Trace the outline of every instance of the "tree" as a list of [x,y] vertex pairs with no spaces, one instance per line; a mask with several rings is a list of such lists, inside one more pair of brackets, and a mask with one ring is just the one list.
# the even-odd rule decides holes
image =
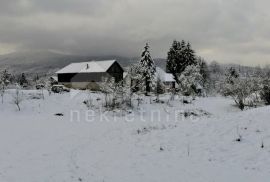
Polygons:
[[11,74],[7,72],[9,71],[5,70],[1,73],[1,82],[2,82],[6,85],[7,85],[11,82],[10,81]]
[[23,94],[20,89],[21,88],[17,88],[14,95],[13,96],[13,102],[17,107],[19,111],[21,110],[20,105],[20,104],[23,100]]
[[101,92],[104,93],[105,97],[105,104],[104,106],[108,108],[114,109],[118,106],[120,106],[121,102],[120,100],[123,98],[123,83],[121,82],[116,82],[114,78],[113,77],[111,78],[107,78],[104,82],[99,85],[100,87]]
[[270,80],[264,80],[263,83],[263,87],[260,93],[262,100],[265,101],[266,104],[269,105],[270,105]]
[[187,65],[191,65],[196,63],[195,51],[192,49],[190,43],[188,42],[185,49],[184,50],[185,61]]
[[160,76],[157,76],[156,83],[156,88],[155,92],[156,96],[156,102],[160,102],[160,97],[159,96],[165,92],[165,87],[160,78]]
[[178,84],[181,84],[179,79],[178,79],[181,74],[185,69],[188,65],[192,65],[196,63],[195,54],[194,49],[193,51],[189,42],[187,45],[183,39],[181,43],[178,41],[174,40],[170,49],[168,53],[166,69],[167,69],[167,72],[171,73]]
[[125,86],[129,87],[131,93],[136,92],[140,90],[144,82],[143,83],[144,78],[145,80],[144,75],[141,74],[141,68],[140,64],[132,64],[127,71],[127,75],[124,82]]
[[141,68],[140,64],[137,63],[130,66],[127,71],[127,74],[123,82],[123,94],[124,92],[123,99],[123,103],[124,101],[127,105],[127,106],[132,108],[133,107],[132,102],[132,100],[134,93],[142,89],[142,88],[144,84],[144,79],[145,81],[144,75],[141,74]]
[[207,64],[203,58],[199,57],[197,60],[197,64],[199,65],[200,69],[200,73],[202,77],[202,83],[205,88],[207,82],[209,81],[210,77],[209,69]]
[[231,96],[234,100],[238,107],[243,111],[246,105],[245,101],[252,93],[254,93],[254,80],[248,77],[245,77],[241,78],[238,73],[234,68],[231,68],[228,71],[227,75],[226,73],[226,79],[223,85],[222,94],[225,96]]
[[210,86],[211,91],[215,92],[213,93],[220,91],[221,88],[220,87],[222,86],[224,78],[224,71],[222,67],[218,62],[214,61],[212,61],[209,65],[209,66]]
[[4,96],[6,89],[6,88],[5,84],[1,82],[0,85],[0,92],[2,103],[3,105],[4,101]]
[[6,88],[10,81],[10,75],[7,70],[5,70],[1,73],[0,78],[0,93],[2,101],[3,104],[4,101],[4,96],[6,89]]
[[239,78],[239,74],[236,70],[236,69],[232,67],[231,66],[226,74],[226,82],[230,84],[234,84],[235,79]]
[[212,61],[209,66],[209,68],[210,72],[214,74],[219,75],[223,74],[223,71],[219,63],[215,61]]
[[182,83],[181,92],[185,95],[194,95],[198,93],[198,87],[201,86],[203,78],[200,72],[200,68],[199,65],[190,65],[186,67],[186,68],[178,78],[181,83]]
[[142,76],[143,74],[145,85],[145,93],[147,96],[149,91],[150,93],[150,86],[152,83],[155,77],[156,70],[156,66],[152,58],[151,57],[149,49],[150,48],[148,44],[148,42],[144,48],[144,51],[142,52],[141,59],[139,63],[141,70],[140,69]]
[[33,79],[33,80],[35,84],[36,87],[38,84],[39,79],[40,79],[38,74],[36,74]]
[[23,72],[19,78],[19,84],[22,86],[26,86],[24,85],[28,84],[28,82],[24,73]]
[[265,72],[264,70],[265,74],[264,77],[267,77],[265,78],[270,79],[270,66],[268,65],[264,68]]

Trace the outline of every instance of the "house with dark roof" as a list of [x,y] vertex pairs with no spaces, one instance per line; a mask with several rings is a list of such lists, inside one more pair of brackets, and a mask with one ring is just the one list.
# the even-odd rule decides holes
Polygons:
[[123,74],[124,70],[119,63],[115,60],[108,60],[104,61],[92,61],[88,62],[72,63],[71,64],[56,72],[58,80],[58,83],[62,84],[68,87],[73,88],[86,89],[86,88],[90,89],[94,89],[94,90],[99,88],[99,83],[103,82],[107,79],[114,78],[115,81],[118,82],[123,80]]

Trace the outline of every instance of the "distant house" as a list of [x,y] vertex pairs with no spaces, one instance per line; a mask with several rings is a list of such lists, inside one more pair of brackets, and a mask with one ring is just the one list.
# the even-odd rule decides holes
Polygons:
[[176,82],[172,74],[168,73],[165,72],[162,68],[158,67],[156,69],[157,75],[163,83],[165,85],[166,89],[175,88],[176,86]]
[[124,70],[116,60],[109,60],[105,61],[94,61],[77,63],[73,63],[56,72],[58,80],[58,83],[62,84],[68,87],[75,88],[85,89],[86,88],[93,89],[97,89],[99,88],[98,83],[102,82],[106,79],[113,78],[117,82],[123,80],[123,74]]
[[[165,72],[162,68],[158,67],[156,67],[156,70],[155,77],[160,79],[160,80],[163,84],[165,87],[166,91],[168,91],[173,88],[176,88],[177,84],[172,74],[168,73]],[[137,83],[142,83],[140,84],[144,85],[144,81],[135,79],[132,79],[128,73],[126,72],[124,72],[124,81],[133,88],[134,91],[137,91],[145,88],[139,88],[140,86],[141,85]],[[151,88],[152,91],[155,91],[155,88]],[[156,79],[152,81],[155,82],[156,80]]]

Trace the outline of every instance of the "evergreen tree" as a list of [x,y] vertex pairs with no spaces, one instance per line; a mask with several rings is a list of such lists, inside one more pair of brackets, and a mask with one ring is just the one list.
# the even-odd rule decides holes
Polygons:
[[145,48],[144,46],[144,51],[142,52],[141,59],[139,63],[141,70],[140,70],[142,75],[143,75],[145,83],[145,87],[146,95],[150,92],[150,86],[155,76],[156,70],[156,66],[154,62],[151,57],[149,49],[150,48],[148,44],[146,44]]
[[7,70],[5,70],[1,73],[0,78],[0,93],[2,100],[2,104],[4,101],[4,96],[7,86],[10,82],[10,75]]
[[179,62],[180,62],[181,56],[180,54],[181,46],[180,42],[179,42],[175,40],[174,40],[170,49],[168,53],[168,58],[166,68],[167,72],[173,73],[177,73],[178,70],[180,70],[179,64],[176,63]]
[[0,80],[1,78],[0,82],[6,85],[8,85],[10,83],[10,79],[11,75],[9,74],[7,70],[5,70],[1,73],[1,77]]
[[195,65],[190,65],[186,67],[186,68],[182,73],[180,77],[179,75],[179,79],[180,81],[182,86],[181,87],[181,91],[184,95],[188,96],[198,94],[202,94],[198,92],[198,87],[201,86],[202,80],[203,80],[202,76],[200,72],[200,67],[201,66],[193,64]]
[[183,50],[186,46],[186,44],[185,40],[182,40],[181,43],[181,47]]
[[184,49],[185,61],[187,65],[192,65],[196,63],[195,53],[194,49],[193,51],[189,42]]
[[270,81],[267,79],[265,79],[262,83],[262,90],[260,92],[261,97],[263,101],[265,101],[267,105],[270,105]]
[[28,82],[24,73],[22,73],[21,77],[19,79],[19,83],[21,86],[25,86],[23,85],[28,84]]
[[183,39],[181,42],[174,40],[170,49],[168,53],[167,62],[167,66],[166,64],[167,70],[167,72],[171,73],[178,84],[180,84],[179,75],[184,71],[186,67],[190,65],[194,65],[196,62],[195,53],[192,49],[190,43],[186,44],[186,43]]

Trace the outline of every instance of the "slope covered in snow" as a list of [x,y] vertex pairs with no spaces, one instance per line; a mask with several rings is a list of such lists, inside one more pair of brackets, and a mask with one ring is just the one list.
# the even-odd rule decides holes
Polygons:
[[[17,181],[28,182],[42,181],[47,182],[59,182],[63,181],[70,182],[78,181],[123,182],[129,181],[156,182],[172,181],[206,182],[213,181],[224,182],[231,181],[252,182],[256,181],[265,182],[269,181],[270,173],[270,138],[269,107],[253,109],[242,112],[233,106],[233,102],[229,99],[219,97],[199,98],[191,104],[185,105],[177,99],[169,104],[149,104],[149,98],[145,98],[143,103],[140,107],[128,112],[117,111],[113,112],[100,111],[98,107],[100,100],[94,99],[103,97],[98,94],[92,94],[93,101],[96,106],[92,109],[96,112],[95,117],[90,117],[94,113],[88,112],[82,101],[89,96],[84,92],[72,97],[68,94],[45,95],[45,100],[29,99],[35,91],[25,91],[23,96],[27,99],[22,102],[22,111],[16,111],[16,107],[11,103],[13,90],[9,90],[5,98],[5,103],[0,105],[0,140],[1,144],[0,157],[0,182],[13,182]],[[72,118],[71,111],[80,113],[79,120]],[[54,116],[55,113],[64,113],[63,117]],[[161,113],[159,118],[157,112],[152,112],[157,110]],[[241,136],[241,141],[236,140]],[[189,112],[192,117],[187,116]],[[164,95],[163,99],[167,100]]]

